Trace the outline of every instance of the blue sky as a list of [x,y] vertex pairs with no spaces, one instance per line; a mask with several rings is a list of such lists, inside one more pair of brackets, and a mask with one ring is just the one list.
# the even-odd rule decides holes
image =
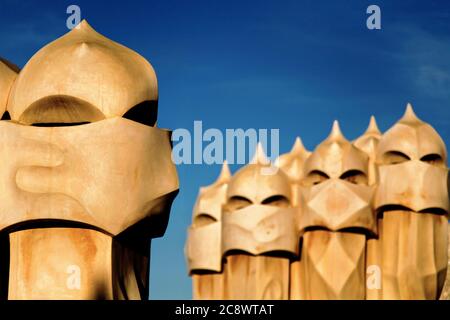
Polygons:
[[[450,3],[446,1],[250,1],[97,1],[28,1],[0,0],[0,55],[21,66],[40,48],[66,32],[67,6],[74,3],[81,7],[82,15],[98,32],[137,51],[151,62],[157,72],[160,90],[158,126],[171,129],[182,128],[193,129],[193,120],[203,120],[203,128],[268,128],[280,128],[280,152],[288,152],[297,135],[302,138],[307,148],[311,149],[327,136],[333,120],[337,118],[346,137],[353,140],[364,131],[372,114],[376,116],[380,129],[384,131],[400,118],[407,102],[411,102],[418,116],[433,125],[447,142],[450,135]],[[192,209],[199,187],[214,181],[221,167],[215,165],[180,165],[178,169],[180,181],[180,192],[174,204],[168,228],[165,237],[153,241],[152,251],[150,295],[152,299],[191,299],[190,280],[187,276],[183,248]],[[382,30],[366,29],[366,8],[371,4],[380,5],[382,17]]]

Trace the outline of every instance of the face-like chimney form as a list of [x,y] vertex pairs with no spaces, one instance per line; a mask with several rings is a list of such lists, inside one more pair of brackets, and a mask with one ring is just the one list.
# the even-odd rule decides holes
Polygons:
[[445,281],[447,265],[447,251],[448,241],[447,237],[449,202],[447,182],[447,154],[445,144],[437,132],[428,124],[420,120],[415,114],[409,103],[404,116],[382,136],[378,146],[376,159],[379,173],[375,207],[379,220],[380,229],[379,236],[379,262],[383,274],[381,294],[383,299],[439,299]]
[[2,288],[4,295],[11,299],[148,299],[150,241],[154,238],[164,235],[172,202],[178,191],[178,181],[176,169],[171,159],[170,132],[156,127],[158,93],[156,75],[150,63],[137,53],[104,37],[83,21],[78,27],[43,48],[35,54],[17,76],[0,63],[0,106],[8,111],[11,120],[0,121],[0,156],[3,160],[0,175],[2,187],[0,213],[0,229],[9,236],[9,284]]

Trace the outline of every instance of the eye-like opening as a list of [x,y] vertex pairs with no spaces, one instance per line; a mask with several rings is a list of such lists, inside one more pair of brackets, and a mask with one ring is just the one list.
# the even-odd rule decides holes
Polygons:
[[0,120],[11,120],[11,119],[10,115],[8,111],[5,111]]
[[232,196],[228,201],[225,206],[225,211],[231,212],[234,211],[245,208],[246,207],[252,204],[252,201],[242,196]]
[[[38,100],[28,107],[20,117],[19,122],[35,126],[47,127],[80,125],[98,121],[105,119],[105,115],[97,108],[88,102],[75,97],[63,95],[55,95]],[[158,101],[144,101],[129,109],[122,117],[145,125],[152,126],[156,125],[158,105]],[[7,116],[5,111],[3,118]]]
[[142,124],[150,126],[155,126],[157,119],[158,107],[158,103],[157,99],[152,101],[144,101],[138,104],[127,111],[122,117]]
[[266,205],[279,207],[281,208],[285,208],[290,207],[290,203],[288,199],[284,196],[282,195],[274,195],[264,199],[261,203],[261,204]]
[[204,213],[202,213],[195,217],[194,221],[193,222],[193,227],[200,227],[208,225],[217,221],[215,218],[208,214]]
[[341,175],[340,178],[341,179],[354,184],[361,185],[367,185],[368,183],[368,179],[366,174],[361,171],[357,170],[348,170]]
[[399,151],[388,151],[390,152],[386,152],[383,156],[383,164],[389,165],[393,165],[398,164],[411,160],[410,157],[403,153]]
[[71,126],[75,126],[87,124],[92,123],[90,122],[80,122],[62,123],[54,123],[51,122],[47,123],[35,123],[31,124],[32,126],[41,127],[60,127]]
[[325,173],[319,170],[313,170],[308,174],[304,180],[303,184],[306,186],[310,186],[317,185],[329,179],[329,176]]
[[26,124],[37,126],[65,126],[85,124],[105,119],[105,117],[102,112],[88,102],[75,97],[63,95],[56,95],[43,98],[30,105],[23,113],[20,117],[19,122]]
[[424,156],[420,159],[420,160],[427,163],[431,165],[440,166],[442,166],[444,163],[443,157],[438,154],[428,154]]

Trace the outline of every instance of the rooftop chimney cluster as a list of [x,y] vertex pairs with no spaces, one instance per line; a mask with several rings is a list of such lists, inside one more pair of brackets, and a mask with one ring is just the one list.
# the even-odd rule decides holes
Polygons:
[[[336,120],[328,137],[311,152],[306,150],[298,137],[290,153],[281,155],[272,165],[266,158],[260,144],[251,162],[232,175],[225,162],[217,182],[207,187],[201,188],[193,212],[193,221],[189,229],[185,250],[190,274],[192,278],[194,299],[369,299],[439,299],[445,282],[448,257],[448,218],[449,206],[447,152],[444,141],[430,125],[420,120],[408,103],[404,116],[382,135],[373,116],[366,132],[352,143],[344,137]],[[280,170],[262,170],[273,165]]]

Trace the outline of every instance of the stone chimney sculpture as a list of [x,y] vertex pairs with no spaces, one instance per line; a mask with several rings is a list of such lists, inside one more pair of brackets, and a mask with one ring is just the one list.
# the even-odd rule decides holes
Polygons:
[[[449,259],[447,269],[447,275],[445,284],[441,295],[440,300],[450,300],[450,244],[448,247],[448,253]],[[448,231],[448,237],[450,241],[450,227]]]
[[298,255],[297,211],[292,205],[291,201],[293,189],[290,179],[282,170],[273,170],[274,174],[265,174],[265,169],[274,169],[264,154],[263,147],[259,144],[252,162],[237,172],[234,176],[230,176],[228,169],[225,165],[219,178],[213,185],[201,189],[194,209],[192,226],[189,228],[186,252],[189,270],[193,278],[193,299],[289,299],[290,262],[292,257]]
[[[297,137],[291,151],[278,157],[275,164],[286,173],[290,180],[292,192],[292,206],[297,209],[297,217],[300,217],[300,196],[301,186],[304,176],[304,166],[305,162],[311,154],[311,152],[307,151],[304,146],[301,139]],[[291,261],[290,268],[289,293],[290,299],[295,300],[301,299],[302,294],[301,282],[302,284],[301,273],[300,255],[296,255]],[[300,221],[297,218],[297,223]]]
[[20,71],[18,67],[12,64],[8,61],[0,58],[0,114],[3,115],[5,114],[9,95],[12,87],[17,76]]
[[218,178],[212,185],[201,188],[194,208],[192,225],[188,231],[188,239],[186,245],[185,251],[188,261],[189,271],[193,281],[193,298],[197,300],[208,299],[224,300],[224,277],[222,273],[222,207],[225,203],[228,184],[231,176],[227,163],[225,162]]
[[[366,280],[365,278],[366,286],[366,299],[373,300],[377,300],[381,298],[381,292],[382,282],[381,269],[379,265],[381,257],[381,251],[377,237],[377,235],[372,235],[367,238],[366,259]],[[372,116],[368,127],[364,134],[357,138],[352,144],[365,152],[369,157],[368,184],[373,187],[377,182],[377,174],[376,157],[377,147],[382,136],[381,132],[379,130],[374,116]]]
[[[273,175],[262,175],[260,170],[269,164],[259,145],[254,161],[241,169],[230,178],[227,171],[226,201],[223,189],[207,189],[216,194],[208,194],[209,199],[220,197],[222,202],[221,225],[215,224],[214,235],[205,229],[201,239],[215,239],[207,242],[214,245],[214,274],[221,284],[214,287],[224,294],[203,292],[198,294],[197,279],[193,275],[194,299],[365,299],[369,300],[392,299],[448,299],[449,279],[447,273],[449,242],[448,236],[449,184],[446,146],[432,126],[418,119],[409,104],[404,116],[393,127],[382,135],[373,116],[365,133],[351,143],[342,135],[337,120],[327,139],[318,145],[312,153],[308,152],[298,138],[291,151],[276,159],[275,166],[280,169]],[[206,255],[205,245],[196,245],[188,238],[188,257]],[[202,198],[202,190],[194,213],[194,222],[189,232],[196,227],[195,219],[198,205]]]
[[365,152],[369,156],[368,179],[368,185],[375,185],[377,181],[376,155],[377,146],[382,135],[377,125],[375,117],[371,116],[369,125],[367,129],[362,136],[356,139],[353,143],[353,145]]
[[290,258],[298,254],[298,233],[296,229],[296,211],[292,203],[292,190],[289,178],[282,170],[268,170],[271,165],[264,153],[263,147],[259,143],[254,158],[250,164],[240,169],[230,180],[227,192],[227,201],[223,208],[223,230],[222,239],[225,262],[223,268],[226,299],[289,299]]
[[379,182],[375,201],[375,205],[380,221],[379,241],[381,246],[382,292],[382,299],[439,299],[446,276],[447,262],[449,197],[447,183],[447,154],[445,144],[437,132],[428,124],[417,118],[410,104],[408,104],[405,114],[396,124],[383,135],[377,149],[377,162],[379,170]]
[[[11,117],[10,121],[0,121],[0,152],[3,162],[0,172],[1,186],[0,229],[8,235],[9,259],[9,279],[2,289],[9,299],[146,299],[148,294],[150,242],[152,238],[162,236],[165,231],[172,202],[178,191],[177,171],[171,160],[170,132],[156,127],[158,92],[156,75],[151,65],[139,54],[102,36],[83,21],[78,27],[44,47],[31,58],[16,79],[8,96],[6,108]],[[0,103],[3,108],[6,82],[13,78],[0,64]]]
[[300,226],[302,232],[301,263],[302,281],[302,299],[365,299],[365,266],[366,234],[376,233],[375,219],[373,215],[372,204],[374,188],[368,185],[369,163],[368,156],[345,139],[341,132],[337,121],[335,121],[332,131],[327,139],[318,146],[305,163],[305,177],[301,195],[302,211]]

